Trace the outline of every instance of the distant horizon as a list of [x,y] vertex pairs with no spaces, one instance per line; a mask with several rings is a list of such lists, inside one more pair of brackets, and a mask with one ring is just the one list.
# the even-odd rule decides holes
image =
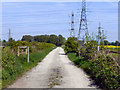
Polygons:
[[[8,40],[8,33],[9,27],[11,30],[11,37],[16,40],[21,40],[22,36],[25,35],[29,35],[34,36],[39,35],[43,35],[47,34],[48,35],[53,34],[58,35],[60,34],[67,39],[70,35],[70,31],[71,13],[74,12],[75,14],[75,28],[76,38],[78,34],[80,16],[81,6],[81,2],[78,3],[74,2],[36,2],[38,3],[34,2],[5,2],[3,3],[2,4],[3,9],[2,14],[2,29],[2,40]],[[87,14],[88,26],[88,30],[90,33],[91,34],[93,33],[97,35],[98,25],[99,27],[99,22],[101,22],[101,26],[105,33],[109,42],[113,42],[118,41],[118,3],[116,2],[88,2],[87,5]]]

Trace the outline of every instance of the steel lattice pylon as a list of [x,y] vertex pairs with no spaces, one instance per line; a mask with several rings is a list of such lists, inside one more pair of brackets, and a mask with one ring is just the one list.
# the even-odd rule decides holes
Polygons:
[[81,31],[84,31],[86,33],[83,35],[88,36],[88,28],[87,24],[86,11],[86,4],[85,0],[82,0],[82,7],[81,16],[80,23],[78,36],[78,40],[80,40],[81,35]]
[[74,13],[72,13],[71,22],[71,26],[70,37],[75,37],[74,24]]

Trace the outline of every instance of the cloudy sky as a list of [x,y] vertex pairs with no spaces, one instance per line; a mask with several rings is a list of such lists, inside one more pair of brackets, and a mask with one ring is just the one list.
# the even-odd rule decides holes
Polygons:
[[[80,18],[81,6],[81,2],[3,2],[2,5],[2,38],[7,40],[8,38],[8,33],[9,27],[11,30],[11,35],[14,39],[19,40],[21,39],[23,35],[35,35],[50,34],[54,34],[58,35],[60,34],[67,38],[67,37],[71,36],[69,35],[70,31],[71,13],[74,12],[75,14],[75,30],[76,36],[78,35],[78,31]],[[101,26],[105,32],[106,36],[107,36],[107,40],[111,41],[115,41],[118,40],[118,3],[116,2],[88,2],[87,5],[87,12],[88,30],[91,35],[92,33],[97,34],[97,33],[99,22],[101,22]]]

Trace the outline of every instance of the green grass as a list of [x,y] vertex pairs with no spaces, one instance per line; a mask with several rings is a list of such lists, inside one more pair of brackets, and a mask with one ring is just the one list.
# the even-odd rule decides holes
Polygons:
[[118,51],[120,51],[120,48],[104,48],[107,50]]
[[120,56],[116,53],[112,53],[112,55],[116,56]]
[[41,62],[41,61],[48,53],[54,49],[56,48],[48,48],[41,51],[43,52],[36,52],[30,53],[30,61],[31,62],[27,63],[27,56],[25,55],[21,55],[18,57],[15,55],[11,53],[10,54],[9,48],[6,48],[6,50],[4,52],[2,60],[3,64],[1,65],[3,66],[2,71],[2,88],[5,88],[9,85],[13,83],[16,79],[22,75],[27,71],[34,67],[35,66],[40,62]]

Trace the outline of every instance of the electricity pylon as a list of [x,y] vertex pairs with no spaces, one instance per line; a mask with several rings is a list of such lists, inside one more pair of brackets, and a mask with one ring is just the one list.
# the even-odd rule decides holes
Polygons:
[[[83,34],[85,37],[88,36],[88,28],[87,24],[86,11],[86,4],[85,0],[82,0],[82,7],[81,16],[79,29],[78,36],[78,40],[80,40],[82,36],[81,37],[81,32],[84,31],[84,34]],[[86,40],[85,41],[86,43]]]
[[[86,18],[86,1],[85,0],[82,0],[82,11],[81,11],[81,19],[80,20],[79,32],[78,32],[78,42],[80,44],[80,39],[82,39],[81,37],[82,37],[82,34],[81,33],[82,31],[84,31],[84,33],[83,36],[85,36],[84,43],[87,42],[88,39],[88,26],[87,26],[87,18]],[[80,59],[80,47],[78,49],[79,50],[79,59]],[[81,42],[81,46],[83,44],[83,42]],[[84,38],[84,37],[83,37]]]
[[75,33],[74,24],[74,13],[72,13],[71,22],[71,28],[70,33],[70,37],[75,37]]
[[11,30],[9,28],[9,32],[8,41],[11,37]]
[[99,22],[98,33],[98,45],[100,45],[101,39],[101,24]]

